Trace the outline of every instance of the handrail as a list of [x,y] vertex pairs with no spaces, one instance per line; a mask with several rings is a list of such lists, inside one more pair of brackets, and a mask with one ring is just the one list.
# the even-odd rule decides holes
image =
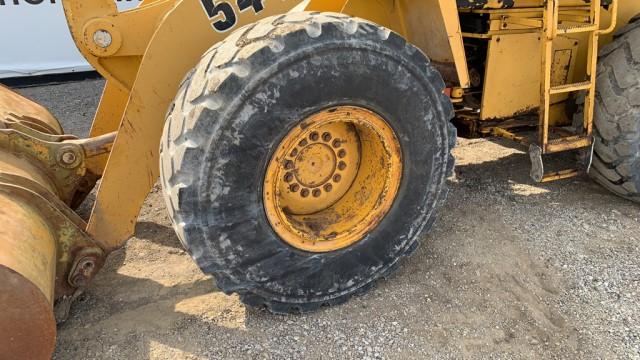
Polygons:
[[610,13],[611,13],[611,22],[610,26],[606,29],[600,30],[598,32],[599,35],[604,35],[612,33],[615,29],[617,25],[618,21],[618,8],[619,0],[612,0]]

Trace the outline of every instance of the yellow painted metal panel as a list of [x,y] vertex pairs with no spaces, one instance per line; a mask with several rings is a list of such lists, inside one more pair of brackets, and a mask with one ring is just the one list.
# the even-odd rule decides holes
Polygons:
[[454,2],[445,0],[380,0],[376,1],[366,0],[349,0],[341,12],[346,14],[366,19],[388,28],[400,34],[413,44],[419,48],[429,57],[433,64],[441,73],[449,86],[469,87],[469,78],[457,7]]
[[455,2],[446,0],[399,0],[400,6],[404,19],[407,39],[428,55],[432,62],[442,74],[449,86],[456,86],[469,87],[469,77],[457,8]]
[[311,11],[317,11],[330,12],[341,13],[344,7],[348,0],[310,0],[306,6],[306,10]]
[[486,68],[481,115],[482,120],[510,117],[515,114],[529,112],[539,105],[540,72],[541,64],[539,53],[540,43],[538,34],[532,33],[528,34],[507,35],[493,37],[490,41]]
[[[541,67],[540,42],[538,33],[527,33],[496,36],[490,38],[481,111],[481,120],[502,119],[533,111],[540,106],[540,93]],[[573,81],[573,77],[577,47],[575,40],[563,37],[558,37],[555,42],[554,47],[555,52],[552,76],[554,80],[553,85],[561,85],[569,81]],[[552,103],[557,103],[566,99],[566,93],[552,97]]]
[[349,0],[342,9],[342,13],[352,16],[356,16],[373,22],[380,25],[388,28],[406,37],[407,37],[403,22],[404,14],[399,10],[399,1],[389,0],[374,1],[368,0]]

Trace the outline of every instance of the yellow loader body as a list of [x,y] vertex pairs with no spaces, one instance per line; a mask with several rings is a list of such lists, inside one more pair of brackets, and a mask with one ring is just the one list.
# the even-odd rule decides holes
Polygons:
[[[514,117],[534,113],[543,114],[534,123],[542,128],[570,124],[565,107],[574,99],[565,93],[541,96],[541,87],[553,92],[553,86],[579,83],[581,74],[591,74],[595,61],[589,47],[602,46],[611,41],[611,34],[640,12],[640,4],[630,0],[621,0],[597,6],[599,24],[592,32],[602,31],[599,43],[591,43],[587,34],[566,34],[544,41],[550,22],[556,29],[561,21],[584,22],[589,16],[589,5],[581,0],[562,1],[556,8],[539,0],[504,1],[384,0],[380,1],[360,0],[227,0],[145,0],[135,9],[120,13],[112,0],[63,0],[71,34],[84,57],[107,81],[88,139],[65,135],[59,123],[47,110],[5,88],[0,88],[0,224],[0,308],[9,309],[10,316],[0,316],[0,348],[22,358],[45,358],[52,353],[55,341],[55,322],[51,310],[56,299],[71,298],[76,291],[86,286],[103,264],[105,257],[132,236],[142,203],[159,176],[159,146],[165,118],[184,78],[210,48],[233,35],[235,30],[266,17],[300,11],[334,12],[364,19],[391,30],[425,53],[446,83],[445,93],[454,104],[462,104],[469,89],[482,87],[478,109],[461,113],[457,120],[473,136],[494,135],[525,141],[511,131]],[[482,83],[478,82],[478,69],[468,52],[470,42],[487,44]],[[592,144],[588,137],[554,143],[541,133],[542,152]],[[86,223],[73,212],[100,179],[93,210]],[[561,179],[574,173],[556,173],[547,179]],[[585,127],[590,130],[593,113],[585,116]],[[538,56],[548,50],[547,65]],[[483,22],[475,32],[473,25],[479,18]]]

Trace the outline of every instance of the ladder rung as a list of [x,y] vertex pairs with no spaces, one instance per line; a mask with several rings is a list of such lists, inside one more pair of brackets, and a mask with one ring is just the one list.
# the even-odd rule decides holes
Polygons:
[[593,84],[589,81],[585,81],[583,82],[575,83],[556,86],[550,88],[550,94],[557,94],[573,92],[584,90],[589,90]]
[[540,182],[542,183],[560,180],[573,178],[578,176],[585,171],[578,169],[569,169],[560,171],[549,173],[544,174]]
[[531,162],[531,176],[533,180],[539,183],[552,181],[574,177],[580,174],[582,170],[576,169],[569,169],[556,172],[549,173],[545,173],[545,168],[542,157],[542,149],[536,144],[531,144],[529,150],[529,154]]
[[597,28],[597,27],[592,24],[572,24],[570,25],[559,25],[557,30],[558,34],[572,34],[579,33],[594,32],[600,29]]
[[534,29],[542,29],[543,25],[543,21],[534,19],[526,18],[510,17],[508,17],[504,19],[504,23],[507,24],[519,25],[527,27]]
[[568,137],[551,140],[547,143],[545,151],[546,154],[573,150],[587,147],[591,145],[593,140],[590,136],[582,136],[581,135]]

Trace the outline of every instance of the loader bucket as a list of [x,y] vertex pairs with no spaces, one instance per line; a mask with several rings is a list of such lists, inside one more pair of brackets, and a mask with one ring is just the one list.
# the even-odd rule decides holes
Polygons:
[[35,210],[8,192],[1,191],[0,196],[0,258],[0,308],[2,312],[0,319],[0,348],[7,358],[26,359],[44,359],[50,356],[55,345],[56,325],[52,310],[55,272],[55,242],[48,226]]
[[[28,129],[47,135],[61,135],[62,130],[56,119],[44,108],[0,85],[0,182],[0,359],[43,359],[50,358],[55,345],[56,327],[53,311],[55,292],[57,249],[56,239],[58,235],[45,208],[40,207],[34,199],[38,188],[42,193],[55,194],[55,189],[43,169],[27,156],[19,153],[5,142],[9,129],[13,127]],[[18,183],[10,179],[21,179]]]

